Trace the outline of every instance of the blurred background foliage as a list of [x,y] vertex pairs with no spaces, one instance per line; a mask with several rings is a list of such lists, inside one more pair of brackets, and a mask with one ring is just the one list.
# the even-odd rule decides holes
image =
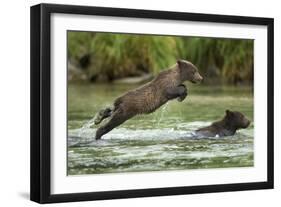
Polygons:
[[205,79],[205,83],[228,84],[252,84],[253,78],[253,40],[194,37],[161,36],[151,35],[120,34],[106,33],[82,32],[71,31],[68,34],[68,77],[69,81],[80,80],[95,82],[113,81],[120,80],[130,77],[140,77],[151,78],[162,70],[167,68],[176,63],[176,59],[185,59],[190,61],[198,67]]

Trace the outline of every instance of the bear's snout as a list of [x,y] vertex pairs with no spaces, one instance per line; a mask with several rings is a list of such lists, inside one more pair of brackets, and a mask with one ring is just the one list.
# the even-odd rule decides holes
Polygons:
[[243,128],[247,128],[250,124],[251,123],[250,120],[249,120],[246,118],[244,118],[244,124]]
[[203,78],[197,71],[194,76],[194,78],[192,82],[195,83],[200,83],[203,79]]

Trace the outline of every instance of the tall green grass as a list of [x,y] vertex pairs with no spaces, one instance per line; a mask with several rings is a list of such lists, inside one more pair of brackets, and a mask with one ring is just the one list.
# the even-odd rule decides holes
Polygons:
[[138,76],[147,73],[157,74],[162,70],[174,64],[177,59],[185,59],[194,63],[207,80],[212,81],[212,80],[235,84],[240,83],[251,83],[253,78],[253,40],[231,39],[226,39],[195,37],[183,37],[167,36],[145,35],[121,34],[104,33],[82,32],[68,32],[68,54],[69,58],[78,64],[81,63],[81,59],[86,56],[90,59],[88,65],[83,65],[89,80],[93,77],[105,77],[106,81],[131,76]]
[[251,83],[253,79],[253,40],[229,39],[203,38],[181,38],[181,40],[179,43],[179,47],[180,55],[194,63],[197,66],[210,78],[224,82],[231,83],[249,82]]

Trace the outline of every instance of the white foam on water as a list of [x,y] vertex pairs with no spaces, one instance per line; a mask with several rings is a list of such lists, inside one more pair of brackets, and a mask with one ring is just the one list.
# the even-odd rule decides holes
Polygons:
[[79,129],[79,133],[78,136],[81,137],[84,135],[85,131],[91,128],[91,126],[95,125],[94,124],[94,121],[96,117],[93,117],[92,119],[88,121]]
[[165,113],[169,104],[169,102],[168,102],[161,108],[161,112],[160,117],[157,123],[158,128],[159,126],[161,121],[162,121],[164,113]]
[[121,127],[113,129],[113,130],[103,136],[101,140],[97,141],[95,139],[96,128],[91,128],[94,123],[94,119],[92,119],[82,126],[82,128],[70,130],[68,132],[68,146],[91,145],[106,145],[111,144],[103,141],[105,140],[109,141],[110,140],[114,141],[123,140],[165,140],[188,139],[219,139],[217,140],[226,139],[233,139],[238,138],[245,137],[245,139],[253,134],[253,129],[244,129],[237,132],[235,136],[225,137],[198,137],[194,132],[194,130],[199,128],[210,124],[210,122],[203,122],[199,121],[186,123],[181,123],[176,126],[176,128],[166,128],[144,129],[139,129],[121,128]]

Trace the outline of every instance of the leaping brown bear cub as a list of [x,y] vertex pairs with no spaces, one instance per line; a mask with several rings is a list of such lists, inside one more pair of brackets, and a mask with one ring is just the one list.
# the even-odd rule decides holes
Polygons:
[[95,124],[101,123],[103,119],[110,117],[107,123],[97,129],[95,138],[98,140],[104,135],[127,120],[133,117],[138,114],[147,114],[153,112],[168,101],[174,99],[178,98],[178,101],[183,101],[187,95],[187,91],[186,86],[182,84],[185,81],[191,81],[192,83],[196,83],[201,82],[203,78],[199,73],[197,68],[191,62],[184,60],[178,60],[177,63],[168,69],[161,72],[150,82],[140,87],[130,91],[117,98],[114,102],[113,107],[104,109],[98,112],[95,118]]
[[222,120],[214,122],[209,126],[196,130],[195,133],[196,136],[211,137],[217,137],[231,136],[235,134],[237,130],[248,127],[250,123],[250,120],[243,115],[241,112],[235,111],[226,110],[225,115]]

